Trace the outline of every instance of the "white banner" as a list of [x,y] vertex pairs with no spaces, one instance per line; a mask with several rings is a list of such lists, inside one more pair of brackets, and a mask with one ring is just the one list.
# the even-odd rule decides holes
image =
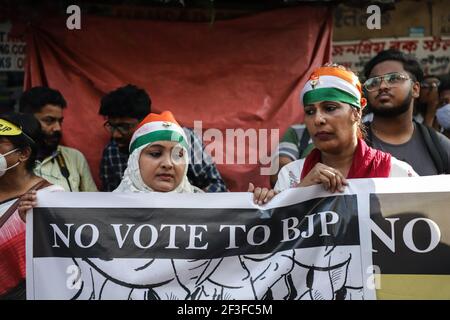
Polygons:
[[[399,278],[410,274],[426,276],[428,282],[438,277],[441,284],[450,279],[450,256],[446,250],[450,243],[449,220],[450,194],[450,176],[383,179],[354,179],[343,194],[330,194],[318,186],[287,190],[262,207],[254,205],[249,193],[195,194],[170,194],[56,193],[42,192],[38,194],[39,207],[27,217],[27,299],[174,299],[178,300],[285,299],[313,300],[334,299],[370,299],[408,296],[409,289],[404,292],[396,284]],[[420,281],[408,278],[412,287],[416,283],[422,298],[433,297],[450,298],[450,290],[424,289]],[[440,264],[429,266],[431,259],[438,259]],[[418,209],[421,214],[410,214]]]

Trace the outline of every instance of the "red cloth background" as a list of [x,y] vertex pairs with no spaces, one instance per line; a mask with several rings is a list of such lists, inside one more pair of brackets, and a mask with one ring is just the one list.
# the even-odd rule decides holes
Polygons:
[[[99,164],[104,146],[109,137],[103,126],[104,120],[98,114],[100,98],[109,91],[129,83],[145,88],[151,96],[153,113],[170,109],[182,125],[192,128],[194,120],[203,120],[203,129],[216,128],[225,133],[225,129],[280,129],[280,137],[289,125],[301,121],[303,116],[299,101],[299,93],[312,69],[331,59],[331,40],[332,26],[331,9],[317,6],[303,6],[294,8],[275,10],[237,19],[218,21],[213,24],[116,19],[88,16],[81,16],[81,30],[67,30],[65,17],[51,17],[29,26],[26,31],[27,51],[27,63],[25,79],[25,89],[38,85],[45,85],[60,90],[68,102],[68,107],[64,112],[63,143],[81,150],[89,161],[94,178],[99,182]],[[217,166],[231,191],[246,191],[249,181],[261,186],[268,186],[268,177],[260,175],[259,164],[225,164]]]

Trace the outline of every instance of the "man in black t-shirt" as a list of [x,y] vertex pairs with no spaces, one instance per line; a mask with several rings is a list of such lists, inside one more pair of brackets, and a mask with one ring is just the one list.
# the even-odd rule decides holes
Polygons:
[[368,143],[376,148],[390,153],[395,157],[410,164],[419,175],[431,175],[443,173],[449,173],[450,140],[443,135],[413,121],[413,113],[414,101],[419,97],[420,89],[420,83],[423,79],[423,72],[417,60],[396,50],[390,49],[381,52],[367,63],[364,70],[364,74],[367,80],[364,84],[364,91],[374,116],[372,121],[368,126]]

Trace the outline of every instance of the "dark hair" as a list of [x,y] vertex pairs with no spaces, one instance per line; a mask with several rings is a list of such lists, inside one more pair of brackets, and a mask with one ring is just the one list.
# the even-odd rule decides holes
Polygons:
[[57,90],[46,87],[33,87],[23,93],[20,99],[19,104],[19,108],[21,112],[26,113],[36,113],[40,111],[44,106],[49,104],[57,106],[61,108],[66,108],[67,104],[64,98],[61,93]]
[[104,116],[115,117],[129,117],[141,120],[151,112],[151,99],[145,90],[133,85],[129,84],[119,88],[106,94],[101,100],[99,114]]
[[450,74],[445,74],[447,75],[440,76],[440,84],[438,88],[439,95],[440,94],[446,90],[450,90]]
[[1,118],[10,122],[21,128],[25,134],[23,134],[16,136],[2,136],[9,140],[16,148],[23,150],[28,147],[32,150],[29,158],[26,163],[26,168],[28,172],[33,172],[36,162],[38,147],[41,143],[42,135],[40,122],[31,114],[27,114],[14,112],[11,112],[0,115],[0,119]]
[[402,63],[404,70],[411,74],[415,81],[422,82],[424,78],[424,74],[422,69],[418,61],[413,56],[405,54],[404,53],[394,49],[389,49],[380,52],[374,57],[369,61],[366,64],[364,68],[364,74],[366,79],[368,79],[373,68],[380,63],[386,61],[397,61]]

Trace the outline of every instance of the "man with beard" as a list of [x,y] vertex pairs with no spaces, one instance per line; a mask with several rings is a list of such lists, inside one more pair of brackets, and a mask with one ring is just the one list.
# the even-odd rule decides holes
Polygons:
[[[104,149],[100,167],[100,177],[102,181],[102,191],[113,191],[119,186],[126,168],[129,156],[129,144],[135,128],[141,120],[151,112],[151,99],[145,90],[133,85],[129,84],[118,88],[106,94],[101,100],[99,114],[105,117],[106,121],[104,125],[110,134],[111,139]],[[224,182],[213,161],[208,153],[204,151],[204,147],[202,141],[195,134],[193,130],[183,127],[184,132],[188,138],[190,160],[187,175],[190,183],[206,192],[226,192],[227,189]]]
[[399,160],[409,163],[419,175],[427,175],[446,174],[450,173],[449,163],[450,155],[450,140],[433,129],[413,121],[413,114],[414,100],[419,97],[420,89],[420,84],[423,80],[423,72],[417,60],[396,50],[390,49],[381,52],[367,63],[364,69],[364,74],[367,79],[364,84],[364,89],[370,109],[373,113],[373,121],[367,125],[367,143],[380,150],[390,153]]
[[38,162],[35,168],[35,173],[52,183],[61,186],[67,191],[79,192],[77,191],[96,192],[97,188],[92,177],[87,161],[81,152],[75,149],[60,145],[62,134],[63,110],[67,105],[65,100],[59,91],[45,87],[34,87],[23,93],[19,103],[21,112],[33,114],[38,119],[41,124],[43,136],[42,142],[39,148],[37,158]]

